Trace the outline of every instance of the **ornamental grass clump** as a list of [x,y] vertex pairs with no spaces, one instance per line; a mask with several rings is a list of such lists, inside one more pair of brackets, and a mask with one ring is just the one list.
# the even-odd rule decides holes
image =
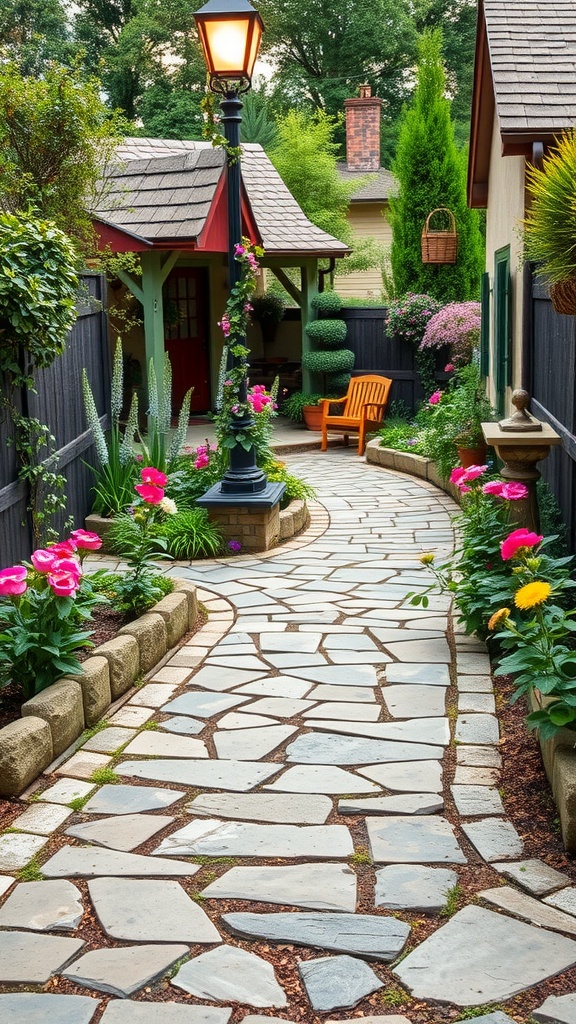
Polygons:
[[429,319],[419,346],[420,350],[450,348],[450,369],[467,365],[472,361],[474,351],[478,346],[480,338],[481,316],[481,307],[479,302],[451,303],[443,307]]
[[98,550],[103,542],[97,534],[77,529],[64,541],[33,552],[30,561],[0,571],[0,687],[13,683],[22,687],[25,699],[29,699],[64,675],[77,675],[83,671],[76,652],[91,646],[91,630],[84,627],[91,621],[94,605],[107,602],[105,597],[96,593],[89,578],[83,574],[83,554],[89,550]]

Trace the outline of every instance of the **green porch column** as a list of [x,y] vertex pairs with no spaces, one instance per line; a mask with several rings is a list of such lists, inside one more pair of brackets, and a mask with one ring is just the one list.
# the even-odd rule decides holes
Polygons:
[[[318,263],[315,258],[304,262],[301,267],[301,293],[302,297],[301,310],[302,354],[310,350],[310,342],[305,332],[306,324],[317,317],[316,311],[312,307],[312,301],[318,290]],[[311,373],[303,367],[302,374],[302,388],[304,392],[312,393],[316,390],[313,386],[314,382]]]
[[162,252],[152,250],[141,253],[141,261],[142,273],[141,284],[144,319],[145,353],[146,358],[145,375],[147,380],[149,362],[153,361],[159,388],[161,388],[163,377],[164,353],[164,332],[162,287],[163,281]]

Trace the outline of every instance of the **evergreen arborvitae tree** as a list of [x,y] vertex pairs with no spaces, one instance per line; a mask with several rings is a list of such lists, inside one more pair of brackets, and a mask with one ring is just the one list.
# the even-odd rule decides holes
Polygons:
[[[429,294],[441,302],[464,301],[479,298],[480,277],[483,267],[483,248],[477,212],[467,208],[466,197],[466,151],[459,152],[456,146],[450,112],[450,101],[445,98],[446,80],[441,56],[442,36],[439,30],[423,33],[420,41],[416,88],[412,102],[405,110],[402,116],[394,170],[399,182],[399,194],[390,200],[390,218],[393,230],[391,257],[395,294],[401,295],[408,291]],[[458,256],[455,264],[423,264],[421,254],[421,234],[429,212],[440,207],[448,207],[455,216],[458,235]],[[436,221],[434,227],[442,229],[447,225]]]

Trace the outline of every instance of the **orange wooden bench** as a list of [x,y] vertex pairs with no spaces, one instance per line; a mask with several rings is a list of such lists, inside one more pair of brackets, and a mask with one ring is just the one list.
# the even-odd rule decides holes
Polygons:
[[[391,379],[376,375],[351,377],[347,394],[341,398],[322,399],[320,403],[322,407],[322,432],[321,451],[327,451],[327,430],[344,432],[344,445],[348,444],[349,433],[358,433],[358,455],[364,455],[367,432],[374,431],[382,424],[392,383]],[[329,407],[334,404],[343,404],[342,414],[332,415]]]

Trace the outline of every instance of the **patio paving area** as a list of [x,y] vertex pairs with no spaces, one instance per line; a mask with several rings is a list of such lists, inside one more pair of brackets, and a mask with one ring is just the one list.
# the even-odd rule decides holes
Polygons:
[[[453,1019],[467,1008],[501,1003],[576,964],[576,905],[568,876],[524,856],[522,838],[506,818],[498,790],[499,732],[485,647],[450,627],[448,598],[434,594],[425,610],[406,600],[431,582],[418,554],[431,549],[444,555],[453,548],[452,499],[427,483],[367,465],[351,448],[289,455],[288,465],[318,488],[308,531],[269,554],[172,565],[167,572],[196,581],[209,615],[207,623],[112,714],[106,727],[55,767],[20,816],[0,839],[0,1022],[37,1022],[47,1015],[58,1024],[277,1024],[281,1022],[395,1024]],[[575,1021],[576,995],[550,999],[532,1014],[539,1021]],[[475,899],[452,915],[443,916],[463,872],[480,880]],[[417,999],[415,1014],[397,1015],[387,995],[403,987]],[[43,880],[15,882],[15,874],[36,856]],[[475,1017],[480,1024],[513,1024],[504,1007]],[[117,778],[100,786],[89,780],[95,769],[113,768]]]

